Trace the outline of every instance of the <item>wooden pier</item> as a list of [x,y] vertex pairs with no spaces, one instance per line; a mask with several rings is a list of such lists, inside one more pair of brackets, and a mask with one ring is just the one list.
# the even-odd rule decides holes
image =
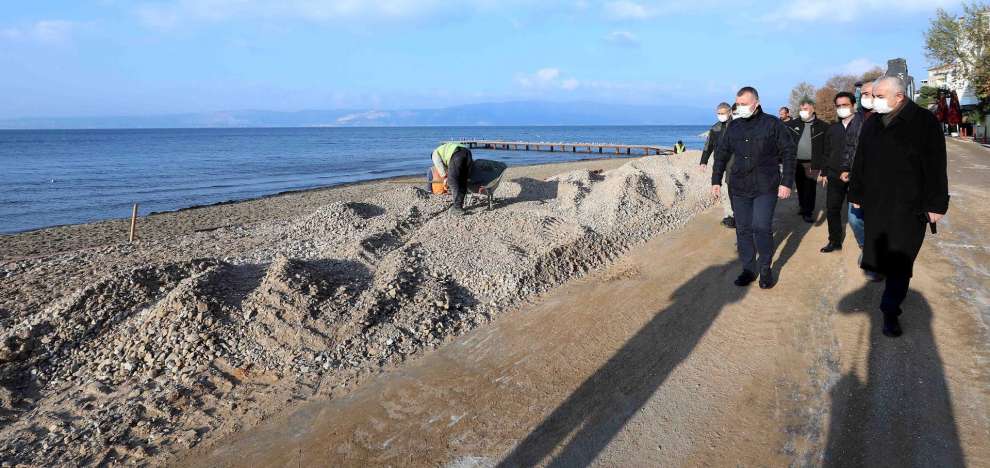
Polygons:
[[496,150],[519,151],[566,152],[611,155],[630,155],[634,154],[653,155],[668,155],[673,154],[673,149],[656,146],[589,143],[562,143],[507,141],[476,140],[474,141],[463,141],[457,142],[471,149],[487,149]]

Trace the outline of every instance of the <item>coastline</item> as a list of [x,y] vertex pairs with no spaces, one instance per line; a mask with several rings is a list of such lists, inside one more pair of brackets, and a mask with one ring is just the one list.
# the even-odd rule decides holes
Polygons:
[[[369,197],[397,184],[411,184],[423,180],[421,176],[414,174],[401,175],[360,180],[299,190],[288,190],[251,198],[230,200],[138,215],[138,240],[154,240],[219,229],[225,227],[291,217],[326,203]],[[85,223],[57,225],[0,235],[0,261],[14,261],[76,250],[85,249],[126,242],[129,223],[129,217],[98,220]],[[609,169],[642,157],[625,155],[566,161],[553,161],[537,164],[510,166],[506,176],[511,178],[530,171],[545,176],[590,164],[598,168]]]

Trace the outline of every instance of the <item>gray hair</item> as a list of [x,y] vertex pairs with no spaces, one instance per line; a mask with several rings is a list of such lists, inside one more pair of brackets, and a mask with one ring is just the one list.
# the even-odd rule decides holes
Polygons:
[[887,84],[893,89],[895,93],[906,94],[906,87],[903,81],[899,78],[895,76],[883,76],[874,81],[874,90],[882,84]]
[[717,105],[716,110],[727,109],[727,110],[731,110],[731,106],[726,102],[722,102]]

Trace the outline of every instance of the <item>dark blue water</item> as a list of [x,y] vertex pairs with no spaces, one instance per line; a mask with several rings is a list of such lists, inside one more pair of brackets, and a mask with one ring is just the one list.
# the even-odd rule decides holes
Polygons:
[[[132,202],[140,203],[140,214],[261,196],[275,193],[427,171],[433,147],[446,140],[485,139],[564,142],[617,143],[671,146],[680,138],[690,148],[701,148],[703,126],[637,126],[633,127],[429,127],[407,128],[320,128],[0,131],[0,232],[9,233],[57,225],[78,223],[129,216]],[[475,158],[497,159],[515,165],[575,160],[590,157],[582,154],[475,150]]]

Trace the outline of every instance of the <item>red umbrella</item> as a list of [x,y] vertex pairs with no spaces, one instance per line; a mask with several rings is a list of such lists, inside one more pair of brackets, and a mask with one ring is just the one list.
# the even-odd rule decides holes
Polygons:
[[938,121],[942,123],[946,123],[947,119],[947,114],[948,110],[945,101],[945,95],[943,91],[939,90],[937,94],[936,107],[935,115]]
[[950,125],[959,125],[961,122],[961,111],[958,97],[956,92],[952,91],[950,96],[950,100],[947,117],[947,123]]

